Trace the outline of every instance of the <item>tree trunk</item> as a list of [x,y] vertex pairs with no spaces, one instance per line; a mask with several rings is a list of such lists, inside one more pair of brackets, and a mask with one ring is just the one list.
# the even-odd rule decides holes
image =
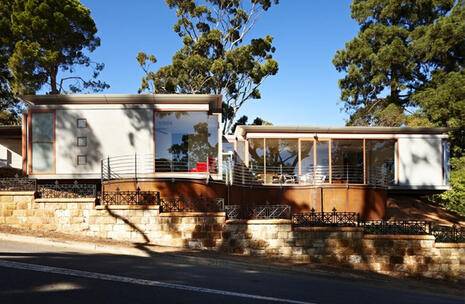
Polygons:
[[57,78],[58,68],[55,66],[53,66],[50,70],[50,83],[51,89],[50,94],[59,94],[59,92],[57,86]]

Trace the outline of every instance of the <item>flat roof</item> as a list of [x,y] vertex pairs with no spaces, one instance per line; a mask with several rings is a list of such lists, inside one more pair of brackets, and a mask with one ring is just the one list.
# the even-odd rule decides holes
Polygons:
[[0,138],[6,139],[11,138],[21,138],[22,134],[22,129],[21,125],[0,125]]
[[29,95],[21,96],[21,99],[31,105],[53,105],[76,104],[209,104],[211,109],[221,109],[222,105],[222,95],[204,94],[66,94],[57,94],[55,95]]
[[449,128],[429,128],[395,127],[379,127],[361,126],[339,127],[325,127],[303,126],[283,126],[261,125],[258,126],[254,125],[241,125],[236,127],[235,135],[244,136],[248,133],[335,133],[358,134],[444,134],[448,132]]

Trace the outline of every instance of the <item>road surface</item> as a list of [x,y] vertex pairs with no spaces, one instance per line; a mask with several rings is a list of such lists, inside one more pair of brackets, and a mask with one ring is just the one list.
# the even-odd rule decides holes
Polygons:
[[310,303],[314,304],[333,303],[380,303],[465,303],[465,297],[435,294],[424,290],[404,288],[396,288],[380,280],[375,282],[367,280],[347,279],[287,271],[249,269],[245,266],[241,267],[201,265],[192,261],[167,254],[152,253],[152,257],[138,257],[109,254],[8,241],[0,241],[0,303],[113,303],[272,303]]

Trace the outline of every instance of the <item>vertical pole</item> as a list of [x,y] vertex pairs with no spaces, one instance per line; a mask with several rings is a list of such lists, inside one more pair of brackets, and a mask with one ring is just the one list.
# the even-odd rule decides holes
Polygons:
[[108,155],[107,160],[107,176],[108,174],[107,178],[108,177],[107,179],[110,180],[111,178],[111,172],[110,163],[110,159]]
[[103,181],[104,177],[103,174],[104,176],[104,171],[103,158],[101,161],[101,184]]
[[367,172],[366,159],[367,161],[366,154],[366,139],[363,139],[363,184],[367,184]]
[[135,177],[136,183],[137,181],[137,153],[135,153],[134,160]]

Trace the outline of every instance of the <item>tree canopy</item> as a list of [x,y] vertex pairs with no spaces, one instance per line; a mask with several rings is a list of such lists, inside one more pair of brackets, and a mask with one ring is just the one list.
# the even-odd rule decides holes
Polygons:
[[148,91],[155,93],[195,93],[222,94],[224,99],[223,108],[223,116],[224,132],[231,130],[235,116],[245,102],[252,99],[260,99],[259,87],[266,78],[277,73],[279,64],[271,57],[275,50],[272,44],[273,38],[268,35],[264,37],[246,40],[247,36],[256,24],[258,17],[269,9],[272,5],[277,4],[277,0],[224,1],[220,0],[207,0],[200,3],[194,0],[167,0],[168,7],[176,10],[178,20],[173,29],[183,39],[183,47],[174,54],[171,65],[163,66],[157,72],[150,71],[150,65],[157,62],[155,56],[146,54],[142,52],[138,54],[137,59],[145,73],[139,92]]
[[[0,68],[2,75],[2,87],[5,89],[2,94],[2,99],[11,99],[11,94],[33,94],[47,86],[50,94],[86,91],[100,91],[109,87],[107,84],[97,79],[104,65],[92,61],[87,54],[94,51],[100,44],[100,39],[96,36],[97,28],[90,14],[90,10],[77,0],[4,0],[0,6],[1,55]],[[90,79],[86,79],[82,76],[74,74],[77,66],[88,67],[92,69]]]
[[452,167],[451,180],[452,190],[434,198],[450,209],[465,214],[465,187],[464,183],[465,169],[465,0],[353,0],[351,7],[353,17],[361,27],[357,36],[346,44],[345,48],[337,52],[333,60],[336,69],[346,75],[339,81],[344,108],[350,115],[348,124],[353,125],[416,126],[437,126],[450,128],[449,139],[451,143]]
[[[357,36],[346,44],[345,48],[337,52],[333,60],[336,69],[346,74],[339,82],[344,109],[350,114],[349,124],[358,125],[374,125],[397,126],[408,124],[410,114],[426,114],[430,110],[426,105],[431,102],[425,101],[425,92],[439,86],[443,92],[447,87],[448,77],[459,77],[464,71],[465,45],[465,8],[463,0],[354,0],[351,5],[352,17],[361,26]],[[453,92],[449,92],[449,97],[453,98]],[[415,113],[419,109],[423,109],[422,113]]]

